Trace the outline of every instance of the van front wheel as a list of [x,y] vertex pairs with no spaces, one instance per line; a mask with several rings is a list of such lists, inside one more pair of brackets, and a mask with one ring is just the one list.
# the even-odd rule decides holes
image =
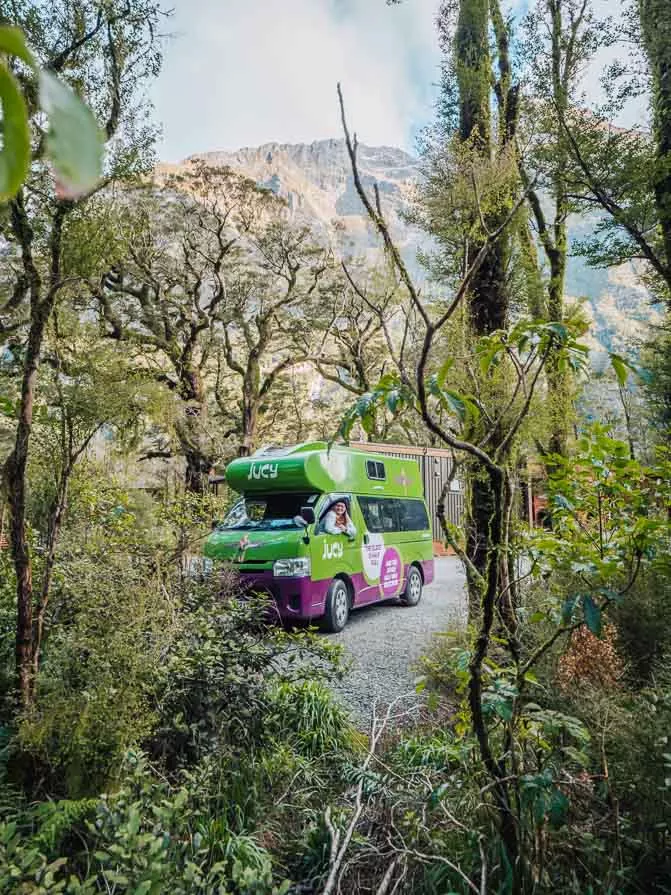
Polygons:
[[326,610],[323,621],[323,629],[328,632],[333,633],[338,633],[342,631],[347,623],[349,615],[349,593],[346,583],[341,579],[334,579],[329,587],[326,599]]
[[422,576],[416,566],[411,566],[409,571],[405,590],[400,599],[402,604],[406,606],[416,606],[420,601],[422,593]]

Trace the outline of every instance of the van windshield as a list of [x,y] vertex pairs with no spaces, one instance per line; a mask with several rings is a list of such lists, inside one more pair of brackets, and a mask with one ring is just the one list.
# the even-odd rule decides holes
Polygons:
[[300,520],[300,511],[303,506],[315,507],[319,494],[293,493],[284,494],[255,495],[241,498],[231,509],[223,521],[218,526],[218,530],[262,530],[295,529],[304,527]]

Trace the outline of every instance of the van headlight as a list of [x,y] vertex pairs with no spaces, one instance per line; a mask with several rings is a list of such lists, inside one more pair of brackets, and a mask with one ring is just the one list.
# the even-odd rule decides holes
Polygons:
[[310,573],[310,560],[306,557],[301,558],[281,559],[274,562],[273,567],[273,577],[309,577]]

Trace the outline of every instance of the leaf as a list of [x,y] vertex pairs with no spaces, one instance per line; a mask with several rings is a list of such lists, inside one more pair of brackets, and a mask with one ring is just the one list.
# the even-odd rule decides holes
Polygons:
[[400,391],[397,387],[389,391],[386,396],[386,404],[391,413],[396,413],[403,399]]
[[70,88],[65,85],[49,71],[40,71],[40,104],[49,117],[49,130],[47,138],[47,153],[53,165],[62,189],[68,197],[74,198],[85,193],[94,187],[101,176],[103,147],[101,133],[92,113]]
[[560,508],[569,510],[570,511],[574,510],[574,506],[564,495],[560,494],[555,494],[552,499],[554,505]]
[[451,784],[445,782],[440,784],[437,788],[432,791],[429,797],[429,803],[432,808],[435,808],[439,803],[449,788]]
[[425,689],[427,685],[427,676],[422,676],[417,678],[415,682],[415,692],[420,693]]
[[654,383],[655,379],[655,374],[650,370],[646,368],[642,367],[638,367],[636,371],[638,376],[646,385],[650,385]]
[[133,895],[147,895],[151,890],[152,884],[152,880],[143,880],[133,891]]
[[561,619],[562,625],[570,624],[577,601],[577,597],[567,599],[563,604],[561,612]]
[[463,422],[467,415],[466,405],[462,397],[455,392],[446,390],[442,392],[446,404],[459,418]]
[[548,811],[548,818],[551,825],[556,828],[561,827],[566,822],[569,806],[569,801],[565,794],[558,789],[555,789],[551,796]]
[[2,105],[2,149],[0,153],[0,201],[6,201],[15,195],[28,173],[30,162],[30,134],[26,104],[17,81],[4,63],[0,60],[0,101]]
[[626,384],[629,370],[628,369],[629,366],[622,357],[614,353],[610,353],[610,357],[611,365],[616,375],[619,384],[622,388]]
[[35,69],[35,62],[33,57],[26,44],[24,34],[18,27],[4,25],[0,27],[0,52],[17,57]]
[[497,365],[500,361],[500,354],[502,350],[500,345],[495,344],[479,352],[480,355],[479,362],[480,369],[482,374],[485,375],[489,372],[491,368]]
[[551,322],[545,325],[547,330],[548,330],[556,336],[558,336],[561,342],[564,343],[568,340],[569,335],[569,331],[567,327],[563,324],[555,322]]
[[590,631],[596,636],[600,638],[602,634],[602,623],[601,610],[590,595],[588,594],[583,597],[583,609],[586,624]]
[[448,373],[454,364],[454,359],[449,357],[448,357],[441,366],[436,376],[436,381],[438,388],[443,389],[446,379]]

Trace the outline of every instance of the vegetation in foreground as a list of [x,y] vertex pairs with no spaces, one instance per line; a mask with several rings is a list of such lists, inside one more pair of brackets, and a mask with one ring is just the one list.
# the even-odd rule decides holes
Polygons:
[[[578,404],[588,371],[585,315],[564,296],[570,214],[602,213],[589,239],[573,248],[598,267],[636,260],[652,300],[668,309],[671,283],[669,9],[665,0],[632,2],[621,22],[600,19],[589,0],[539,0],[515,29],[498,0],[445,0],[438,21],[444,51],[439,116],[425,140],[423,178],[411,217],[433,237],[434,253],[424,259],[431,289],[419,290],[394,244],[379,195],[365,189],[339,97],[356,190],[386,253],[377,269],[333,254],[281,201],[233,172],[195,165],[186,177],[152,179],[154,129],[143,105],[146,82],[160,70],[160,6],[146,0],[46,4],[38,1],[1,10],[20,31],[0,27],[3,113],[0,303],[3,475],[1,574],[0,892],[231,893],[668,892],[671,795],[670,559],[667,335],[650,339],[645,371],[635,356],[610,355],[624,441],[582,419]],[[267,622],[265,605],[241,600],[229,575],[201,580],[192,562],[218,502],[205,493],[210,466],[253,449],[269,433],[329,434],[339,432],[449,446],[469,485],[463,529],[443,528],[468,573],[469,617],[465,631],[438,638],[422,665],[426,710],[419,724],[407,725],[404,705],[378,706],[368,732],[355,730],[327,685],[341,670],[338,650],[309,631],[289,632]],[[616,44],[633,52],[632,65],[607,71],[603,106],[584,112],[580,78],[599,50]],[[527,530],[515,508],[530,456],[542,467],[549,529]],[[92,135],[83,172],[53,94],[91,126],[90,114],[57,84],[81,96],[101,126],[106,158]],[[650,135],[608,127],[630,98],[649,103]],[[311,364],[334,388],[330,400],[312,404],[294,374],[299,364]],[[172,460],[182,485],[141,490],[143,463]],[[656,425],[661,436],[640,440],[636,433]],[[643,381],[649,403],[631,395]]]

